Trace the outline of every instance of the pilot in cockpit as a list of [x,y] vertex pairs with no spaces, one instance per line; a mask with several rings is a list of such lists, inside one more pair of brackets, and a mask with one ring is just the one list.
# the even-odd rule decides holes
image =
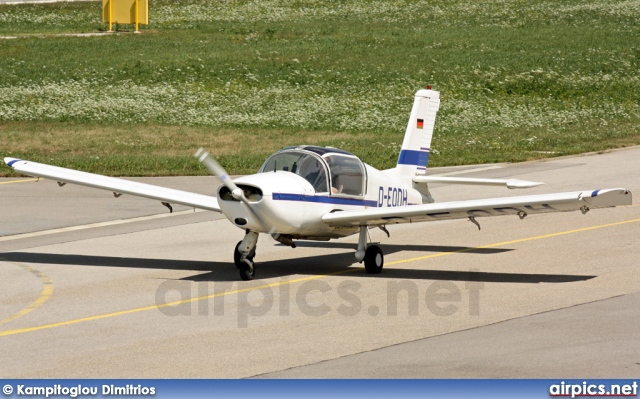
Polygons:
[[300,167],[300,176],[304,177],[313,187],[316,192],[327,192],[326,174],[323,167],[319,163],[316,159],[309,158],[304,161]]
[[[304,177],[314,188],[317,193],[327,192],[327,178],[325,168],[321,165],[319,161],[314,158],[308,158],[307,160],[303,161],[300,167],[300,176]],[[331,187],[331,192],[334,194],[341,192],[341,188]]]

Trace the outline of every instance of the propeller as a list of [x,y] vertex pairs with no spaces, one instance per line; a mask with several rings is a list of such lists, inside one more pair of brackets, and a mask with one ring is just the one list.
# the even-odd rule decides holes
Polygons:
[[243,192],[232,180],[224,169],[204,148],[200,148],[195,154],[195,156],[214,176],[218,177],[221,181],[231,192],[234,199],[244,202],[248,206],[250,206],[248,201]]
[[271,226],[263,219],[245,196],[243,190],[236,185],[225,170],[207,151],[201,148],[194,155],[212,174],[220,179],[223,185],[229,189],[233,198],[242,202],[246,205],[263,227],[272,235],[276,231],[275,226]]

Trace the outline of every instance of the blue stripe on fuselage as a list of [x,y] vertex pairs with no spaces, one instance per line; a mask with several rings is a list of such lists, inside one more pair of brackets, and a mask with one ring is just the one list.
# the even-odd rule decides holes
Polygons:
[[426,167],[428,161],[429,153],[428,151],[408,150],[403,149],[400,153],[398,161],[398,164],[409,165],[413,165]]
[[324,203],[342,205],[366,206],[373,207],[377,207],[377,201],[364,200],[325,196],[318,196],[297,194],[279,193],[273,193],[272,196],[273,200],[288,201],[319,203]]

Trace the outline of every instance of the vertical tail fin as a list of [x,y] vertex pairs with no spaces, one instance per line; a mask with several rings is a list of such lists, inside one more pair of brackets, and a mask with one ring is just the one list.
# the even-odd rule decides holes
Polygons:
[[440,100],[438,91],[429,89],[425,90],[420,90],[416,93],[399,157],[397,163],[395,173],[398,177],[409,178],[419,173],[423,173],[426,169],[431,146],[431,142],[434,128],[436,114],[439,108]]
[[414,183],[412,178],[418,174],[423,174],[426,169],[430,152],[436,114],[440,104],[439,92],[429,89],[420,90],[416,93],[399,157],[395,168],[383,171],[388,175],[397,179],[407,186],[415,189],[422,195],[423,203],[430,203],[434,202],[426,183]]

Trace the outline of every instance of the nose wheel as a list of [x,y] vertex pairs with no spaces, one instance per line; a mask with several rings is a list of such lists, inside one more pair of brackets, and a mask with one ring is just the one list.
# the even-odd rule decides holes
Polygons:
[[253,260],[255,255],[255,249],[252,254],[244,259],[242,259],[242,255],[239,250],[239,248],[243,241],[239,241],[236,246],[234,252],[234,265],[238,268],[240,275],[241,279],[245,281],[252,280],[255,276],[255,264]]
[[242,280],[247,281],[251,280],[254,278],[255,274],[254,262],[247,259],[245,259],[242,263],[242,264],[238,266],[240,276]]
[[[241,264],[241,261],[242,255],[239,250],[239,248],[243,241],[239,241],[236,246],[234,252],[234,264],[239,268]],[[255,255],[255,249],[245,258],[253,262]]]
[[256,247],[257,243],[258,233],[252,232],[247,232],[244,239],[242,241],[238,242],[234,250],[234,263],[239,270],[240,278],[245,281],[252,280],[255,276],[255,264],[254,260]]

